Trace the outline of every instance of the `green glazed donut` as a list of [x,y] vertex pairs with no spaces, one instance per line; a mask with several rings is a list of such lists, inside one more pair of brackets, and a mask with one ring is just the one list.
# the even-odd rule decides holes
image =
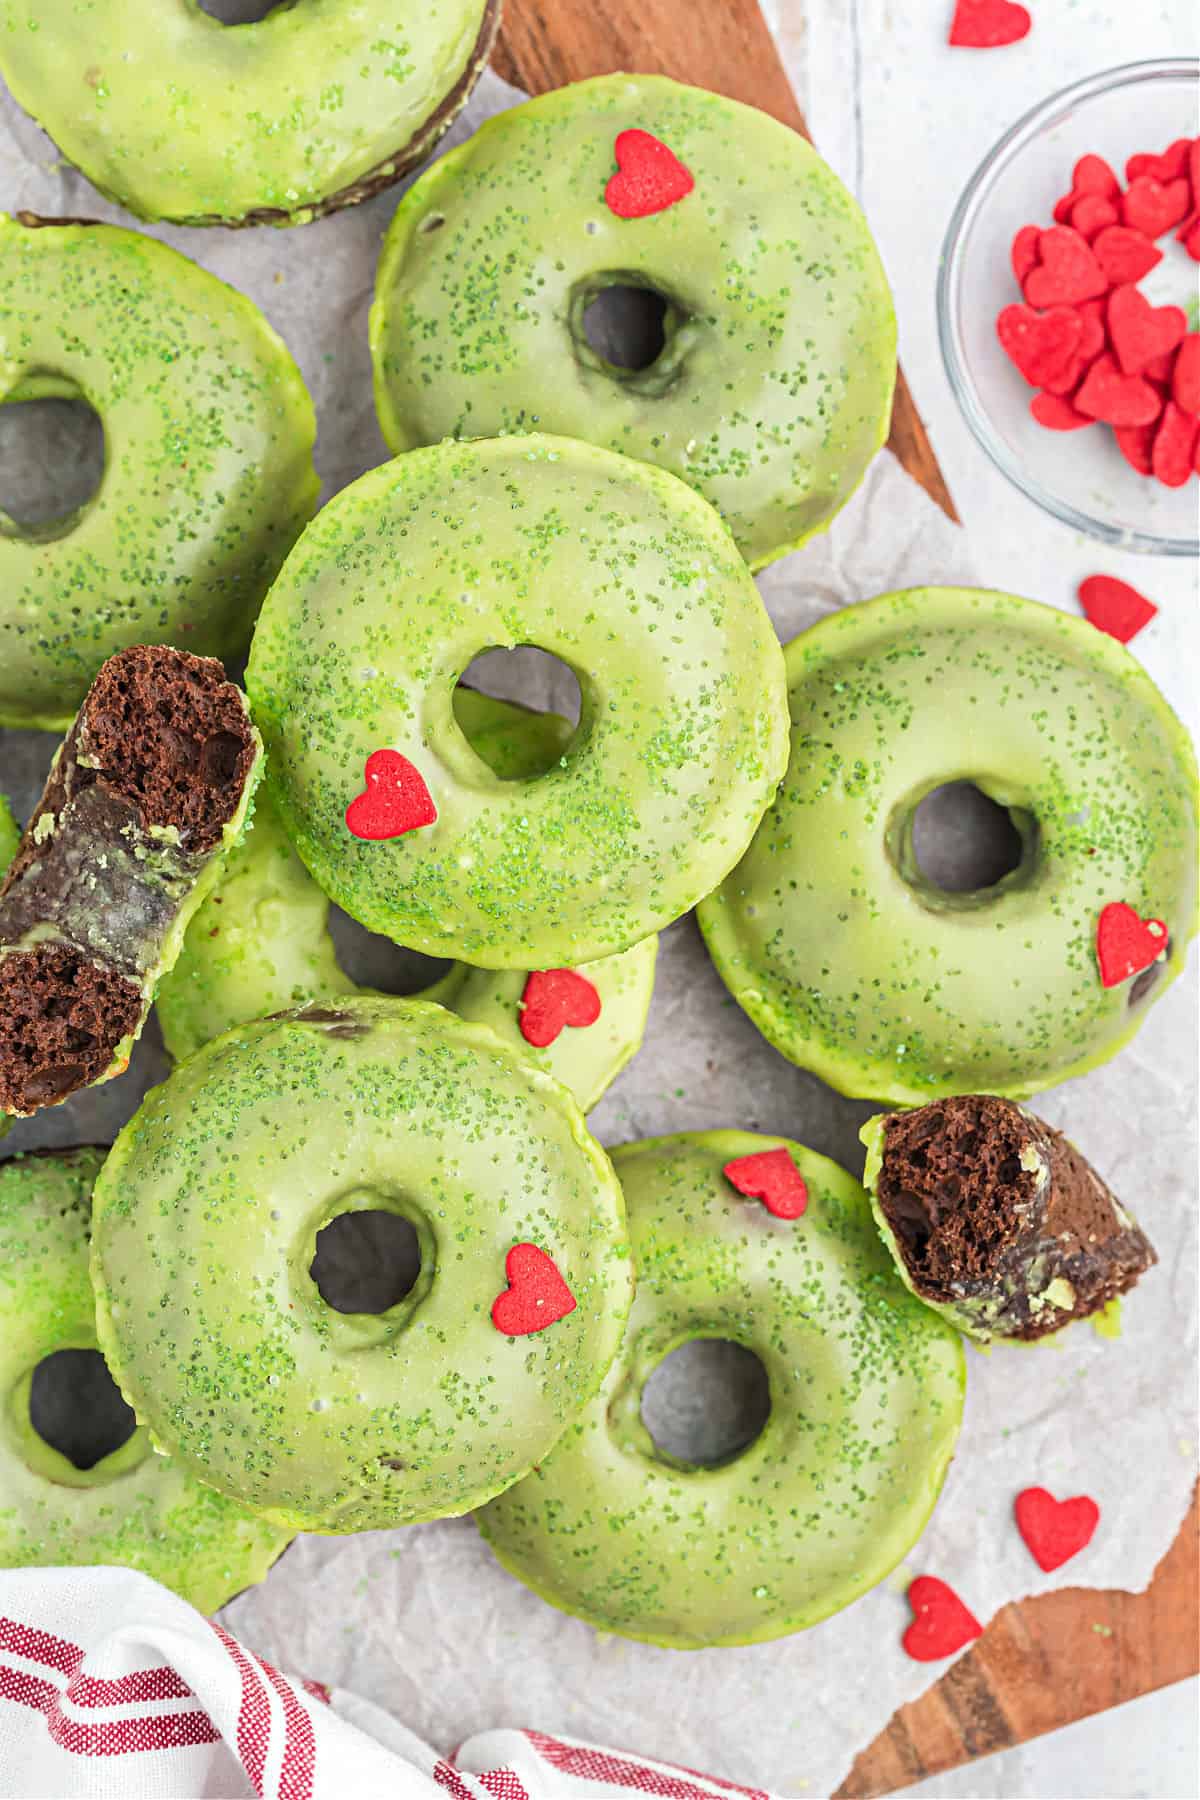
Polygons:
[[0,1567],[117,1565],[138,1569],[164,1583],[205,1613],[214,1612],[244,1588],[262,1579],[290,1537],[194,1480],[179,1463],[154,1454],[147,1430],[138,1428],[123,1444],[88,1469],[80,1469],[36,1432],[30,1418],[31,1382],[38,1363],[62,1350],[96,1350],[95,1306],[88,1271],[90,1195],[106,1154],[97,1148],[19,1156],[0,1165],[0,1441]]
[[[786,649],[793,731],[790,769],[745,859],[698,913],[715,964],[735,998],[776,1049],[844,1093],[908,1106],[970,1090],[1020,1099],[1104,1062],[1135,1034],[1150,1004],[1181,971],[1196,926],[1197,782],[1194,754],[1184,729],[1134,657],[1111,637],[1055,609],[1003,594],[937,587],[893,594],[834,613],[794,640]],[[1008,812],[1023,845],[1020,863],[993,886],[963,893],[942,891],[922,876],[913,849],[913,813],[929,791],[956,780],[970,782]],[[1168,953],[1131,982],[1102,986],[1096,953],[1100,913],[1118,903],[1167,926]]]
[[90,0],[83,11],[64,0],[10,0],[0,11],[0,69],[15,97],[97,187],[140,217],[194,224],[300,223],[383,189],[423,158],[465,102],[485,64],[499,22],[500,0],[386,0],[350,6],[339,0],[277,5],[259,21],[227,27],[192,0]]
[[0,513],[0,724],[65,729],[102,662],[119,650],[140,643],[178,643],[195,654],[228,658],[243,649],[263,596],[316,503],[318,486],[312,458],[316,419],[304,383],[286,348],[251,302],[167,246],[137,233],[105,225],[23,224],[0,215],[0,403],[54,396],[86,399],[99,416],[105,433],[105,471],[97,494],[73,515],[27,531]]
[[[371,319],[376,399],[383,434],[395,452],[439,440],[533,430],[577,436],[664,467],[691,484],[721,510],[751,566],[758,568],[824,528],[853,492],[887,435],[895,377],[896,327],[887,279],[863,217],[845,188],[807,142],[760,110],[655,76],[608,75],[554,91],[488,120],[471,139],[426,171],[401,201],[384,244]],[[648,290],[664,305],[662,350],[645,368],[619,367],[591,345],[583,317],[602,289]],[[631,217],[614,187],[616,139],[628,130],[655,138],[693,177],[692,191],[645,216]],[[623,141],[624,182],[638,175]]]
[[[621,1352],[598,1396],[531,1475],[477,1515],[484,1536],[504,1566],[548,1601],[607,1631],[678,1649],[751,1643],[807,1627],[847,1605],[881,1579],[913,1545],[933,1508],[954,1448],[962,1412],[965,1366],[959,1335],[902,1287],[878,1238],[864,1191],[839,1166],[797,1144],[740,1132],[722,1131],[649,1139],[616,1149],[612,1158],[626,1195],[638,1288]],[[671,1351],[696,1338],[731,1339],[756,1353],[768,1376],[772,1410],[750,1447],[715,1467],[684,1464],[657,1449],[640,1417],[642,1391],[651,1372]],[[782,1219],[736,1191],[722,1169],[733,1160],[784,1148],[808,1186],[807,1207],[800,1218]]]
[[[342,491],[307,529],[272,590],[256,630],[247,677],[254,715],[268,745],[268,780],[288,834],[322,889],[363,925],[418,950],[491,968],[575,966],[628,948],[686,911],[727,873],[748,842],[787,761],[787,726],[781,653],[769,618],[731,538],[707,504],[667,473],[576,441],[535,437],[440,445],[395,459]],[[556,766],[534,780],[504,781],[474,752],[453,715],[452,694],[461,671],[484,648],[536,644],[570,665],[582,690],[581,724]],[[401,834],[376,842],[350,832],[347,807],[376,804],[368,762],[381,752],[428,803]]]
[[[178,1060],[236,1024],[313,1001],[326,1003],[363,990],[339,967],[328,928],[329,903],[291,847],[269,797],[259,797],[252,826],[228,860],[220,889],[204,903],[188,930],[181,956],[156,993],[156,1007],[165,1047]],[[570,1089],[584,1111],[593,1106],[640,1046],[653,987],[658,938],[651,936],[627,951],[585,967],[584,974],[601,996],[601,1017],[585,1030],[565,1028],[547,1048],[534,1048],[520,1032],[521,1006],[527,975],[518,971],[484,971],[456,963],[426,994],[468,1020],[486,1024]],[[460,688],[454,696],[455,717],[471,743],[506,780],[540,773],[572,736],[568,721]]]
[[[428,1003],[350,996],[335,1004],[238,1027],[181,1064],[122,1131],[96,1187],[93,1266],[100,1343],[123,1393],[160,1446],[203,1480],[281,1527],[341,1533],[464,1513],[526,1473],[596,1390],[619,1344],[633,1285],[620,1187],[567,1091],[485,1030]],[[344,1212],[387,1211],[408,1218],[418,1234],[422,1268],[410,1293],[382,1314],[341,1313],[326,1304],[309,1272],[319,1231]],[[493,1321],[514,1258],[532,1249],[567,1286],[576,1305],[543,1327],[512,1334]]]

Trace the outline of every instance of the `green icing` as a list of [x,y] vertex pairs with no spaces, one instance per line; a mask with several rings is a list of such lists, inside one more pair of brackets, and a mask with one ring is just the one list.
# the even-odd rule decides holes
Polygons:
[[[351,996],[331,1008],[242,1026],[203,1048],[151,1094],[119,1137],[96,1187],[93,1262],[100,1342],[125,1395],[161,1446],[210,1484],[282,1526],[336,1532],[391,1526],[467,1511],[528,1472],[596,1390],[618,1346],[633,1287],[621,1192],[567,1091],[491,1035],[429,1003]],[[422,1270],[413,1291],[381,1315],[340,1314],[324,1303],[308,1272],[319,1230],[351,1210],[390,1210],[411,1219],[421,1240]],[[510,1247],[525,1240],[549,1252],[578,1302],[575,1310],[540,1333],[508,1339],[490,1323]]]
[[199,223],[236,222],[263,211],[285,215],[279,222],[301,222],[325,202],[372,175],[390,181],[429,147],[464,101],[485,60],[496,9],[485,0],[397,0],[348,6],[344,0],[313,0],[277,5],[260,21],[227,28],[190,0],[89,0],[83,9],[65,0],[1,0],[0,69],[15,97],[95,185],[143,218]]
[[[258,800],[253,826],[230,857],[219,890],[207,900],[191,922],[179,961],[157,990],[156,1007],[167,1051],[179,1060],[236,1024],[312,1001],[328,1002],[362,990],[338,966],[328,928],[329,903],[292,849],[269,796]],[[595,1103],[640,1046],[653,987],[658,938],[651,936],[627,951],[584,967],[602,1000],[601,1019],[584,1030],[565,1028],[552,1045],[540,1050],[528,1045],[519,1030],[519,1009],[527,976],[521,971],[483,971],[457,963],[426,994],[468,1019],[486,1025],[570,1089],[584,1111]],[[459,688],[454,695],[455,716],[471,743],[505,779],[517,779],[546,767],[546,755],[559,756],[572,734],[567,721]]]
[[175,642],[195,653],[228,658],[243,649],[263,596],[316,503],[318,484],[312,461],[315,421],[307,390],[286,348],[252,303],[172,249],[137,233],[110,226],[26,226],[0,215],[0,401],[11,403],[53,391],[84,398],[99,415],[105,434],[105,472],[95,497],[53,529],[27,532],[0,513],[0,724],[64,729],[105,658],[131,644]]
[[[664,467],[694,486],[722,511],[747,559],[757,568],[824,528],[853,492],[887,435],[895,374],[896,328],[887,280],[862,214],[836,176],[801,137],[756,109],[660,77],[612,75],[568,86],[494,117],[426,172],[401,201],[384,245],[371,320],[377,408],[385,437],[395,451],[444,439],[537,430],[580,437]],[[649,131],[666,143],[694,174],[695,190],[681,202],[641,220],[620,219],[604,203],[617,134],[629,126]],[[582,316],[599,289],[616,285],[650,289],[667,302],[664,349],[646,370],[616,369],[590,348]]]
[[[747,844],[785,766],[787,737],[782,658],[770,621],[732,540],[708,505],[667,473],[579,442],[530,436],[417,450],[367,474],[332,500],[301,538],[267,600],[256,632],[246,682],[269,751],[268,780],[289,836],[321,887],[361,924],[414,948],[488,967],[524,969],[593,961],[629,947],[687,910],[730,869]],[[583,696],[580,726],[556,766],[533,780],[503,781],[471,748],[452,712],[455,681],[480,650],[537,644],[572,667]],[[344,810],[363,787],[366,758],[385,745],[399,750],[420,770],[439,813],[436,823],[387,842],[363,842],[348,833]]]
[[[625,1192],[638,1286],[621,1352],[598,1396],[533,1473],[478,1514],[481,1530],[504,1565],[549,1601],[605,1630],[677,1648],[755,1642],[806,1627],[840,1609],[878,1582],[911,1549],[934,1504],[953,1451],[962,1413],[965,1366],[959,1337],[900,1286],[878,1241],[863,1190],[838,1165],[796,1144],[787,1144],[808,1185],[809,1205],[799,1221],[783,1222],[736,1193],[721,1173],[725,1162],[787,1141],[724,1130],[623,1145],[612,1158]],[[640,1419],[640,1397],[650,1372],[674,1347],[700,1336],[736,1341],[756,1353],[768,1373],[772,1411],[759,1437],[740,1456],[714,1467],[688,1467],[659,1453]]]
[[[698,911],[707,946],[733,995],[775,1047],[843,1092],[903,1105],[974,1090],[1021,1098],[1105,1061],[1133,1036],[1149,1006],[1181,971],[1196,924],[1197,785],[1194,755],[1185,732],[1137,661],[1118,642],[1060,611],[999,593],[918,588],[845,609],[798,637],[786,649],[793,731],[790,768],[743,862]],[[910,853],[914,807],[933,787],[968,780],[1012,812],[1026,847],[1021,865],[992,888],[966,895],[942,893],[921,878]],[[1094,947],[1098,913],[1115,900],[1167,922],[1171,949],[1150,991],[1100,983]]]
[[88,1270],[89,1196],[105,1155],[101,1150],[87,1148],[11,1159],[0,1166],[0,1567],[116,1564],[140,1570],[163,1582],[205,1613],[213,1612],[246,1587],[262,1579],[289,1537],[196,1481],[174,1460],[154,1454],[145,1428],[87,1471],[81,1471],[36,1433],[29,1418],[29,1388],[33,1370],[45,1357],[64,1349],[97,1349],[95,1310]]
[[6,795],[0,792],[0,879],[2,879],[18,848],[21,835],[21,830],[14,817],[10,803]]

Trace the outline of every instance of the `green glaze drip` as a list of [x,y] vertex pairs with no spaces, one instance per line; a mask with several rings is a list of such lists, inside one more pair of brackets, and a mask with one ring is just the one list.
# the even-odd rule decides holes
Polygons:
[[[204,1047],[150,1094],[117,1141],[96,1187],[93,1259],[100,1342],[126,1397],[159,1445],[208,1483],[282,1527],[338,1532],[399,1525],[464,1512],[509,1485],[539,1460],[599,1385],[618,1346],[631,1297],[632,1273],[621,1194],[609,1164],[565,1090],[482,1027],[468,1024],[430,1003],[352,996],[323,1009],[242,1026]],[[397,1211],[416,1223],[423,1242],[421,1290],[381,1315],[341,1315],[325,1304],[308,1272],[319,1231],[342,1212],[363,1207]],[[489,1310],[504,1286],[506,1252],[523,1240],[547,1250],[577,1299],[577,1309],[542,1332],[511,1340],[493,1328]]]
[[89,1148],[13,1159],[0,1165],[0,1560],[4,1567],[116,1564],[147,1572],[208,1614],[263,1577],[290,1536],[197,1482],[178,1461],[155,1455],[145,1428],[89,1470],[81,1471],[37,1435],[29,1419],[29,1385],[35,1365],[61,1349],[98,1349],[93,1296],[88,1272],[89,1198],[105,1152]]
[[[318,484],[312,460],[316,420],[302,379],[285,346],[251,302],[168,246],[111,225],[28,227],[0,214],[0,403],[47,390],[46,370],[63,379],[94,408],[104,426],[106,466],[97,494],[56,535],[28,534],[0,513],[0,725],[65,729],[101,664],[117,650],[139,643],[176,643],[194,653],[229,658],[243,650],[263,596],[316,503]],[[59,73],[63,93],[84,93]]]
[[389,181],[431,146],[466,98],[486,59],[497,10],[486,0],[393,0],[348,6],[341,0],[278,4],[262,20],[227,28],[191,0],[90,0],[83,10],[65,1],[7,0],[0,8],[0,70],[15,97],[95,185],[142,218],[191,223],[238,223],[258,214],[279,215],[277,223],[304,222],[332,198],[354,199]]
[[[788,751],[782,659],[770,621],[736,547],[713,510],[664,472],[574,441],[529,436],[417,450],[367,474],[336,497],[305,532],[271,593],[256,631],[247,678],[254,715],[268,746],[270,788],[289,836],[322,889],[362,924],[415,949],[492,968],[571,966],[624,951],[687,910],[734,865],[773,794]],[[582,721],[558,765],[534,780],[504,781],[473,751],[452,711],[456,680],[480,650],[526,643],[540,646],[569,664],[581,685]],[[437,823],[384,843],[351,836],[344,819],[371,752],[388,745],[403,753],[421,772],[438,811]]]
[[[169,1054],[180,1060],[232,1026],[312,1001],[327,1002],[361,991],[339,968],[328,930],[329,903],[291,847],[269,797],[259,797],[252,827],[228,860],[221,885],[193,918],[178,963],[158,988],[155,1005]],[[466,1018],[485,1025],[569,1088],[584,1111],[593,1106],[640,1046],[653,987],[657,940],[653,935],[631,949],[584,967],[602,999],[601,1018],[586,1030],[565,1029],[550,1047],[535,1050],[519,1032],[519,1009],[527,974],[520,971],[485,971],[457,963],[426,994]],[[504,779],[515,780],[545,769],[550,752],[561,756],[572,734],[565,720],[459,688],[455,693],[455,715],[470,743]]]
[[[443,439],[536,430],[579,437],[669,469],[719,507],[751,565],[757,568],[824,528],[853,492],[888,431],[896,360],[895,320],[886,278],[862,214],[835,175],[802,138],[756,109],[660,77],[612,75],[562,88],[495,117],[426,172],[402,200],[384,243],[371,322],[377,408],[385,438],[396,452]],[[604,202],[616,135],[629,126],[655,133],[688,166],[697,185],[684,201],[643,219],[619,219]],[[649,289],[668,302],[666,347],[646,371],[615,369],[589,347],[581,324],[588,300],[612,285]]]
[[[864,1192],[841,1168],[797,1144],[787,1144],[808,1184],[808,1209],[798,1221],[784,1223],[736,1193],[721,1172],[727,1161],[786,1141],[728,1131],[661,1138],[622,1146],[612,1157],[626,1196],[638,1287],[622,1350],[599,1394],[532,1475],[483,1509],[477,1522],[502,1564],[546,1599],[603,1630],[680,1649],[755,1642],[813,1625],[866,1592],[908,1553],[933,1508],[952,1454],[961,1421],[966,1368],[960,1338],[900,1285],[877,1238]],[[760,1436],[735,1459],[715,1467],[687,1468],[659,1454],[639,1418],[642,1387],[656,1365],[683,1341],[706,1336],[736,1341],[756,1353],[769,1376],[772,1411]]]
[[[841,1091],[904,1106],[971,1090],[1020,1098],[1102,1063],[1132,1037],[1151,1005],[1180,973],[1196,926],[1197,786],[1194,755],[1185,732],[1132,654],[1084,621],[1020,598],[975,590],[916,589],[847,608],[814,626],[786,647],[793,735],[790,767],[745,859],[698,911],[706,943],[730,991],[776,1048]],[[907,873],[895,853],[912,810],[932,787],[965,779],[1036,825],[1036,848],[1010,877],[977,895],[944,895]],[[1094,946],[1098,913],[1113,900],[1167,921],[1171,950],[1148,995],[1100,985]]]

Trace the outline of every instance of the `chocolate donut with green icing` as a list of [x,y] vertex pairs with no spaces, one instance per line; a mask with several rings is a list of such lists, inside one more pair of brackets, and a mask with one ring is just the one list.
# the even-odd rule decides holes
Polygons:
[[880,1232],[909,1288],[973,1338],[1032,1342],[1097,1313],[1126,1293],[1157,1260],[1153,1247],[1130,1214],[1068,1138],[1023,1107],[994,1095],[963,1095],[871,1119],[860,1134],[868,1152],[864,1177]]
[[122,1072],[149,1012],[157,984],[177,957],[188,923],[220,875],[223,858],[243,829],[261,771],[262,747],[242,694],[217,662],[163,646],[135,646],[109,659],[96,678],[53,764],[42,796],[0,885],[0,1111],[24,1116]]
[[[189,927],[178,962],[156,991],[156,1009],[166,1049],[179,1060],[236,1024],[310,1002],[330,1003],[352,993],[374,991],[354,983],[339,966],[329,931],[329,903],[291,847],[269,796],[259,795],[253,823],[229,857],[219,889],[206,900]],[[533,1045],[522,1029],[528,974],[517,971],[485,971],[457,963],[424,994],[470,1020],[486,1024],[567,1086],[585,1112],[598,1100],[640,1045],[653,988],[658,937],[652,935],[630,949],[577,971],[600,999],[600,1015],[584,1027],[564,1025],[547,1045]],[[455,715],[469,742],[504,780],[538,775],[561,754],[572,734],[568,721],[458,687],[454,696]]]
[[[96,494],[72,515],[26,530],[0,513],[0,724],[64,730],[101,664],[114,652],[138,643],[177,643],[197,654],[228,658],[244,649],[259,603],[318,500],[312,456],[316,421],[304,382],[286,347],[251,302],[168,246],[134,232],[106,225],[15,220],[0,215],[0,404],[52,397],[83,399],[95,410],[104,429],[105,469]],[[73,105],[88,88],[68,83],[60,68],[56,77]],[[78,37],[79,19],[63,9],[63,22]]]
[[98,188],[142,218],[189,224],[298,224],[376,193],[424,158],[467,99],[488,58],[499,22],[501,0],[387,0],[348,6],[340,0],[305,0],[303,5],[278,4],[259,20],[227,26],[191,0],[92,0],[82,13],[60,0],[49,6],[14,0],[0,12],[0,70],[15,97]]
[[[598,1387],[618,1346],[633,1287],[622,1197],[610,1165],[565,1089],[487,1031],[426,1002],[356,996],[238,1028],[204,1047],[150,1094],[118,1139],[96,1186],[92,1267],[100,1344],[123,1393],[158,1444],[200,1479],[282,1527],[340,1533],[463,1513],[512,1483],[542,1457]],[[311,1272],[319,1234],[344,1213],[390,1212],[411,1222],[421,1253],[416,1283],[383,1313],[342,1313],[326,1302]]]
[[97,1353],[95,1309],[88,1264],[91,1191],[106,1154],[99,1148],[19,1156],[0,1164],[0,1388],[5,1398],[0,1417],[0,1567],[121,1565],[141,1571],[162,1582],[204,1613],[211,1613],[264,1576],[291,1536],[197,1482],[177,1461],[154,1453],[148,1432],[128,1418],[130,1436],[88,1467],[81,1467],[39,1434],[30,1415],[38,1367],[66,1352],[75,1362]]
[[[419,178],[397,208],[380,261],[371,325],[377,407],[384,436],[394,451],[441,440],[534,430],[576,436],[659,465],[688,482],[720,509],[751,566],[758,568],[823,529],[852,494],[887,435],[895,377],[896,327],[888,283],[866,223],[848,191],[804,139],[757,109],[660,77],[617,73],[571,85],[496,116]],[[638,347],[596,330],[607,289],[619,303],[653,310]]]
[[[747,845],[787,761],[787,723],[781,650],[750,575],[715,511],[671,474],[577,441],[533,436],[441,445],[396,458],[343,490],[307,529],[274,586],[257,625],[246,680],[268,749],[268,782],[288,835],[323,890],[361,924],[412,948],[490,968],[570,967],[624,951],[693,906],[732,866]],[[571,667],[581,690],[581,723],[557,763],[533,779],[505,781],[473,750],[454,715],[452,696],[462,670],[483,649],[536,644]]]
[[[621,1351],[597,1397],[534,1472],[476,1515],[482,1532],[503,1565],[547,1600],[604,1630],[679,1649],[750,1643],[801,1630],[847,1605],[886,1575],[918,1538],[938,1495],[959,1431],[966,1371],[959,1334],[903,1288],[879,1240],[862,1187],[836,1164],[794,1143],[733,1130],[632,1142],[612,1153],[628,1209],[638,1288]],[[679,1346],[703,1337],[732,1341],[757,1355],[769,1379],[770,1413],[759,1435],[730,1461],[689,1465],[660,1450],[641,1419],[642,1393],[654,1369]]]
[[[843,1092],[907,1106],[973,1089],[1018,1099],[1098,1065],[1134,1036],[1150,1006],[1181,971],[1196,924],[1198,790],[1195,757],[1187,734],[1137,660],[1115,639],[1056,609],[992,591],[929,588],[896,593],[833,613],[785,649],[793,730],[790,768],[744,860],[698,912],[712,958],[733,995],[777,1050]],[[1008,815],[1017,863],[990,886],[947,892],[923,873],[913,844],[916,809],[933,789],[968,782]]]

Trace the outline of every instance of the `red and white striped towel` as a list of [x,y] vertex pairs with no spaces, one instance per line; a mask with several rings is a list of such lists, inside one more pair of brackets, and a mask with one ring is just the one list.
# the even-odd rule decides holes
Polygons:
[[535,1730],[495,1730],[474,1737],[450,1759],[439,1757],[379,1707],[313,1680],[284,1675],[157,1583],[130,1570],[99,1568],[11,1571],[0,1574],[0,1793],[8,1800],[70,1800],[76,1796],[131,1800],[451,1800],[608,1800],[640,1793],[672,1800],[770,1800],[766,1793],[620,1752],[601,1750]]

